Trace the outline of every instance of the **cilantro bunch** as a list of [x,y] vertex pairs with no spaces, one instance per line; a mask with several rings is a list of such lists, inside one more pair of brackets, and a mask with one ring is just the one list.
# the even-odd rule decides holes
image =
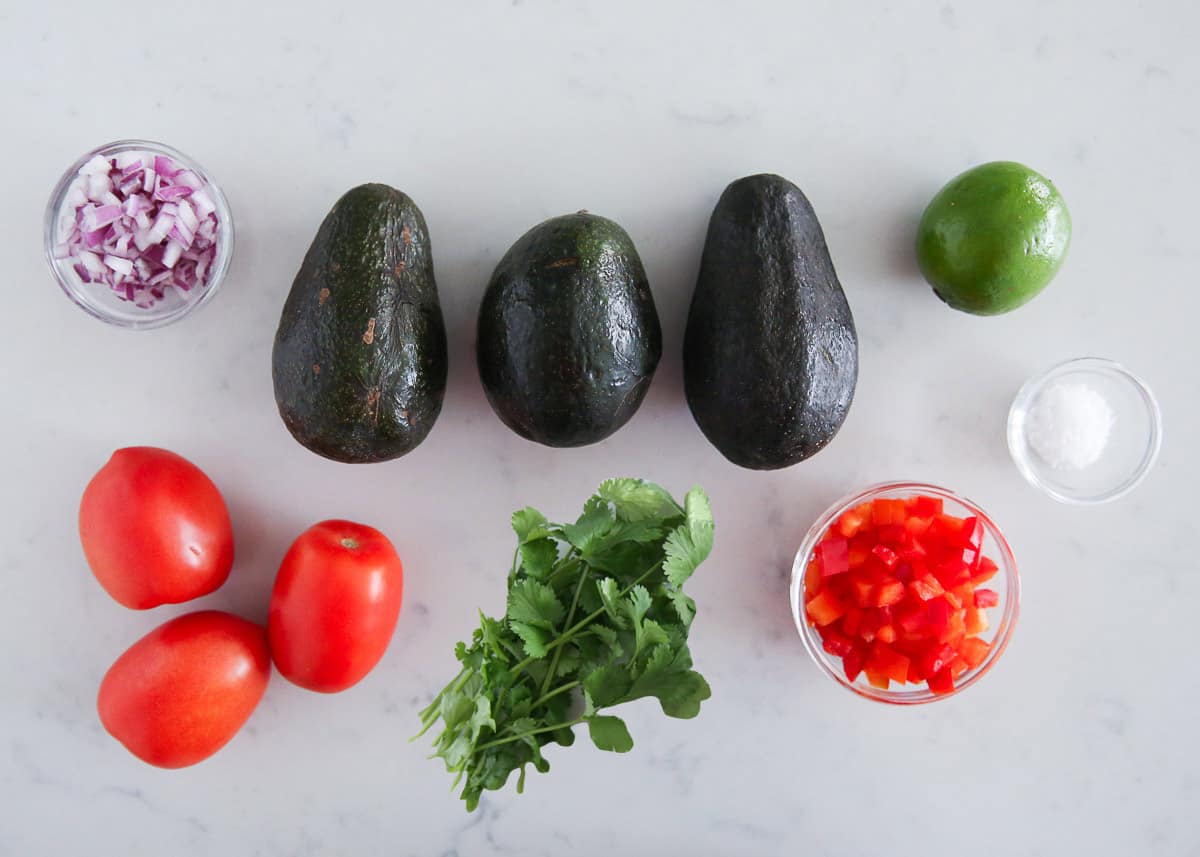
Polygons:
[[639,479],[607,480],[585,504],[583,514],[572,524],[552,524],[537,510],[527,507],[511,516],[518,543],[508,577],[507,609],[503,620],[482,615],[469,645],[460,641],[455,652],[462,669],[421,714],[423,735],[440,720],[443,724],[433,751],[455,775],[454,787],[465,780],[461,796],[469,811],[476,808],[484,789],[501,789],[513,771],[520,772],[516,791],[522,792],[527,765],[543,773],[550,769],[541,749],[549,743],[571,746],[576,725],[586,723],[592,742],[603,751],[628,752],[634,743],[622,719],[602,712],[628,701],[653,695],[669,717],[692,718],[711,694],[707,681],[693,668],[686,640],[696,606],[683,591],[684,583],[712,549],[713,521],[707,497],[698,487],[689,492],[682,507],[661,487]]

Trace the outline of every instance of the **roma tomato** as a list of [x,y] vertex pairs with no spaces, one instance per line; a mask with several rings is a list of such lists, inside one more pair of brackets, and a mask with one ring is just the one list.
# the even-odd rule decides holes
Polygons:
[[302,534],[285,555],[274,584],[269,610],[268,629],[272,656],[281,674],[299,686],[319,692],[339,692],[357,683],[380,661],[391,639],[401,607],[403,575],[401,562],[388,538],[373,528],[346,521],[335,520],[318,523]]
[[85,488],[79,511],[79,530],[85,556],[97,580],[116,601],[129,608],[147,609],[166,603],[179,603],[207,594],[221,586],[229,575],[234,556],[232,528],[224,500],[215,485],[199,468],[180,456],[166,450],[148,447],[119,448]]
[[141,760],[165,769],[192,765],[208,757],[225,745],[248,719],[262,697],[271,673],[266,633],[261,626],[221,611],[201,611],[171,619],[132,645],[110,668],[101,683],[96,706],[105,729]]

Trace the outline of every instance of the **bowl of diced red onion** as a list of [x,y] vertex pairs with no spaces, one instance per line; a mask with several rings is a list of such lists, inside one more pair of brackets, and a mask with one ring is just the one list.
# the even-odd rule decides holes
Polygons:
[[233,253],[233,225],[228,204],[219,187],[195,161],[169,146],[144,140],[125,140],[108,144],[85,154],[65,172],[51,195],[45,219],[45,250],[51,270],[65,293],[79,306],[93,316],[114,325],[138,329],[156,328],[176,321],[212,298],[225,277]]

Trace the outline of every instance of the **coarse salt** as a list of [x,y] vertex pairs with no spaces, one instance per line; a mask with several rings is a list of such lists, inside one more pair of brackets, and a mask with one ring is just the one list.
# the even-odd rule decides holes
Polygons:
[[1108,442],[1115,420],[1113,410],[1103,396],[1087,383],[1059,378],[1039,392],[1026,417],[1026,436],[1034,452],[1049,466],[1058,470],[1081,470],[1099,461]]

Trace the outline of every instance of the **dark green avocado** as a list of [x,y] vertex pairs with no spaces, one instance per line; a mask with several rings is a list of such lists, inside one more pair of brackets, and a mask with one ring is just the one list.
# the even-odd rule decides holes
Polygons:
[[661,327],[643,266],[629,235],[615,222],[585,212],[550,219],[527,232],[511,247],[494,271],[480,307],[477,336],[477,362],[487,398],[500,419],[522,437],[553,447],[576,447],[603,440],[625,424],[640,406],[661,356]]
[[273,349],[272,366],[276,402],[285,425],[298,442],[319,455],[342,462],[360,463],[390,460],[411,451],[428,435],[441,409],[447,378],[447,339],[434,276],[428,232],[421,211],[407,195],[384,184],[364,184],[347,192],[327,215],[306,254],[284,306]]
[[835,272],[820,224],[809,202],[799,188],[780,176],[763,174],[736,180],[723,192],[712,214],[685,333],[684,348],[685,397],[705,437],[731,462],[747,468],[763,470],[783,468],[810,457],[824,447],[839,430],[851,405],[857,378],[857,337],[851,312]]

